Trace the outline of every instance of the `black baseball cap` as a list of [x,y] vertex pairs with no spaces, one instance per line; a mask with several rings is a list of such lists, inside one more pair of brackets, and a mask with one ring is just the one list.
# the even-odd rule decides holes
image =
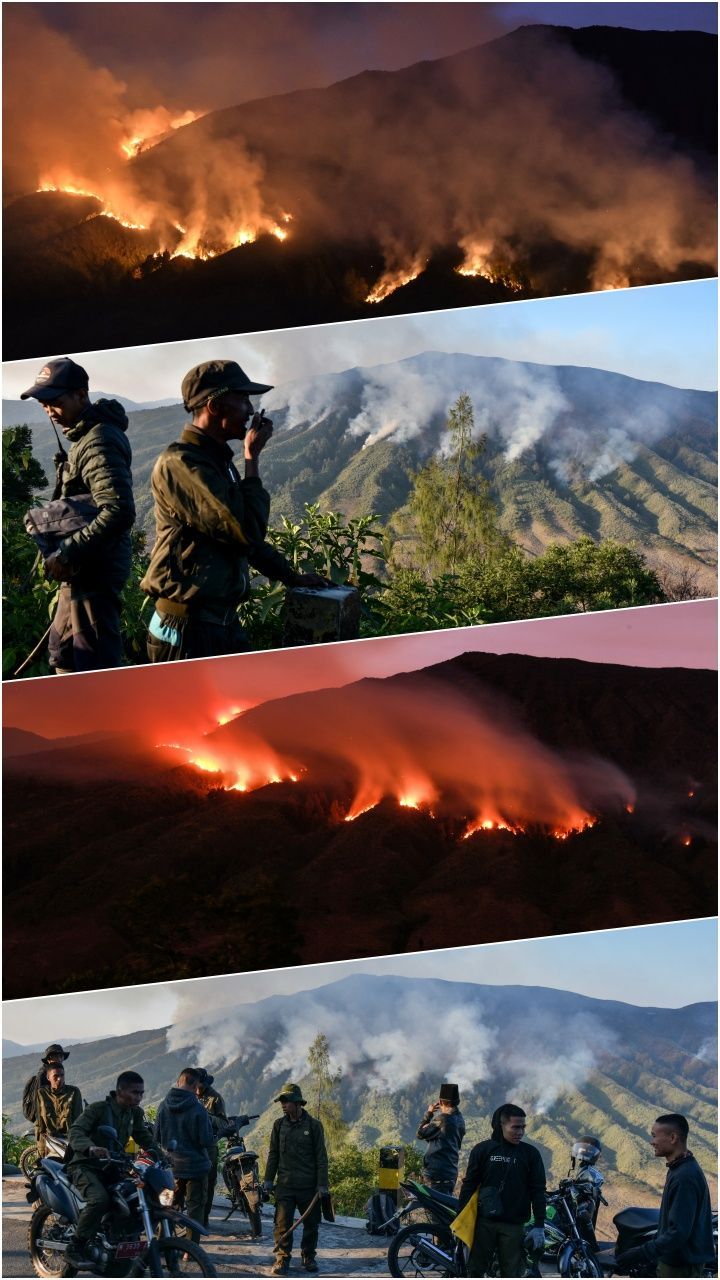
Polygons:
[[250,380],[236,361],[217,360],[203,363],[190,370],[183,379],[181,391],[186,412],[201,408],[209,399],[233,390],[258,395],[273,389],[270,385],[257,383]]
[[61,395],[81,388],[87,389],[89,385],[89,377],[85,369],[68,357],[61,357],[47,362],[37,374],[34,385],[21,394],[21,399],[34,398],[41,402],[50,402]]

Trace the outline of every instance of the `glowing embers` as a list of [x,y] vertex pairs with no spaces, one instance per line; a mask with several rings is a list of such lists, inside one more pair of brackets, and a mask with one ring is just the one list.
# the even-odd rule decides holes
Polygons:
[[423,272],[429,260],[427,257],[416,255],[411,261],[403,266],[386,270],[365,298],[366,303],[376,304],[381,302],[397,290],[412,282]]
[[[186,758],[185,763],[203,773],[217,775],[220,788],[226,791],[251,792],[266,786],[283,782],[298,783],[302,769],[297,765],[283,759],[263,743],[253,754],[239,760],[234,751],[230,757],[223,751],[212,753],[205,749],[201,740],[196,747],[172,742],[157,744],[156,750],[180,751]],[[241,709],[233,708],[226,718],[222,718],[219,723],[227,723],[241,713]]]
[[[235,227],[226,227],[215,233],[210,233],[205,225],[195,230],[189,230],[180,223],[173,223],[174,228],[180,235],[180,241],[169,253],[169,259],[183,258],[204,261],[215,258],[233,250],[255,243],[261,234],[269,234],[282,243],[289,237],[288,226],[261,215],[255,224],[248,223]],[[291,214],[282,214],[282,221],[286,224],[292,220]]]
[[118,147],[121,154],[128,160],[135,158],[141,152],[149,149],[161,142],[171,131],[189,124],[200,118],[202,114],[189,109],[175,118],[164,106],[153,110],[140,110],[133,114],[127,127],[133,132],[119,141]]
[[463,840],[477,834],[504,831],[516,836],[526,835],[531,825],[535,832],[549,836],[555,839],[564,840],[579,834],[595,825],[598,819],[589,815],[579,815],[566,825],[549,826],[545,823],[529,823],[525,825],[510,822],[500,817],[481,816],[470,822],[462,834]]
[[45,180],[37,189],[38,192],[54,192],[94,199],[102,205],[102,209],[94,213],[91,213],[83,220],[87,222],[102,216],[117,222],[125,228],[133,230],[148,230],[146,224],[136,222],[122,216],[106,206],[104,198],[96,192],[85,189],[71,184],[57,185]]
[[462,263],[456,270],[458,274],[469,277],[481,277],[492,283],[501,285],[512,292],[518,293],[522,291],[524,286],[512,264],[507,247],[499,247],[489,240],[475,241],[468,237],[460,242],[465,255]]

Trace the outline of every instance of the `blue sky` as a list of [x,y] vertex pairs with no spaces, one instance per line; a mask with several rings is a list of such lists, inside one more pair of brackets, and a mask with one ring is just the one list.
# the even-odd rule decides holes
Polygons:
[[[453,351],[554,364],[582,365],[610,370],[641,379],[706,390],[717,389],[717,281],[709,280],[509,303],[408,316],[383,318],[238,337],[224,337],[92,353],[66,352],[80,361],[90,374],[91,390],[117,393],[138,401],[178,398],[183,375],[193,365],[212,358],[235,358],[254,379],[276,384],[351,367],[390,362],[427,350]],[[3,396],[13,398],[32,383],[43,359],[5,363]]]
[[545,3],[539,2],[499,4],[496,9],[511,29],[522,23],[538,22],[570,26],[608,25],[651,30],[698,30],[717,33],[717,6],[713,4],[694,3],[690,0],[686,3],[628,3]]
[[544,986],[641,1005],[676,1007],[717,998],[717,923],[707,919],[407,955],[292,968],[249,975],[238,975],[5,1002],[3,1006],[4,1036],[23,1044],[118,1034],[165,1025],[198,1009],[204,1010],[315,988],[354,973],[388,974],[490,984]]

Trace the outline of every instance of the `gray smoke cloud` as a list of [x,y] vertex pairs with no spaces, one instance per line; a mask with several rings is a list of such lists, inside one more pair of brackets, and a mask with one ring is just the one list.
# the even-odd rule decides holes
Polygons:
[[511,1092],[513,1098],[535,1114],[544,1114],[562,1097],[580,1088],[597,1068],[602,1054],[613,1053],[617,1047],[617,1037],[595,1016],[583,1013],[564,1019],[540,1019],[529,1009],[521,1046],[515,1047],[506,1058],[506,1065],[513,1077]]
[[[449,445],[449,436],[431,434],[463,391],[471,396],[476,438],[484,433],[501,448],[506,461],[511,463],[539,444],[558,480],[568,484],[577,468],[590,483],[598,480],[626,462],[632,462],[644,445],[650,447],[675,428],[677,402],[664,386],[631,380],[621,383],[608,377],[604,383],[582,386],[582,376],[594,377],[595,371],[577,370],[580,400],[572,399],[562,387],[561,369],[491,358],[432,353],[362,370],[360,409],[352,412],[346,430],[364,450],[387,438],[398,444],[418,441],[421,453],[436,447],[441,454]],[[262,400],[268,412],[285,413],[284,430],[305,422],[320,422],[331,413],[346,413],[349,373],[300,380],[276,388]]]

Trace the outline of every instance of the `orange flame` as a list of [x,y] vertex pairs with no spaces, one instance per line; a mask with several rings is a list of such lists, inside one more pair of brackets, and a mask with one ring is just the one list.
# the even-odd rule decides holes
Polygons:
[[513,292],[521,292],[523,287],[516,275],[510,261],[510,256],[507,246],[496,246],[492,240],[477,240],[467,237],[459,242],[465,254],[463,262],[456,270],[458,274],[468,277],[481,277],[492,283],[501,285]]
[[428,258],[416,255],[410,263],[401,267],[386,270],[379,279],[365,298],[366,303],[377,304],[402,287],[419,277],[427,264]]

